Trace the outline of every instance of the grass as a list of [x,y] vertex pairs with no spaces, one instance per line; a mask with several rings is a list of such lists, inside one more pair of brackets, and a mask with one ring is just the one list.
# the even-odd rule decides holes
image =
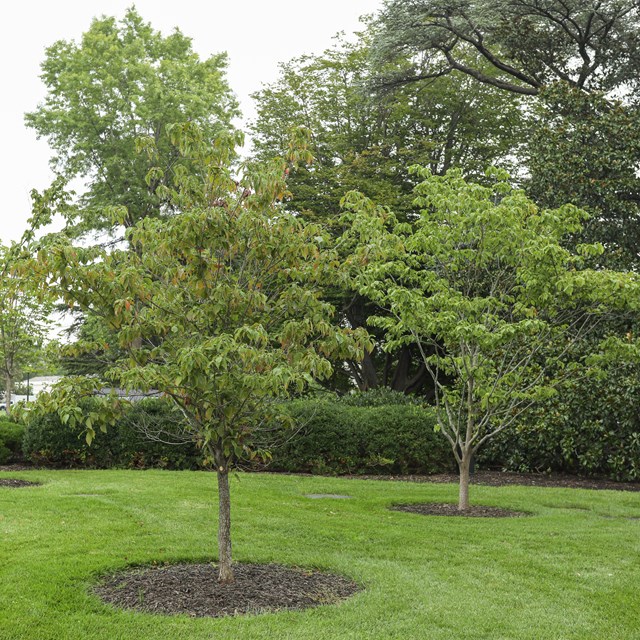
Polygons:
[[[532,512],[532,517],[499,519],[429,517],[387,510],[393,502],[455,501],[456,486],[267,475],[239,475],[232,483],[235,560],[269,562],[326,569],[353,577],[365,590],[339,605],[307,610],[212,620],[121,612],[103,604],[88,591],[101,574],[133,564],[212,559],[215,555],[215,477],[209,473],[148,471],[35,471],[0,475],[41,481],[42,487],[0,490],[0,640],[262,639],[266,638],[322,640],[356,639],[497,640],[640,640],[640,519],[640,493],[523,487],[472,487],[472,502]],[[308,500],[306,493],[351,494],[351,500]]]

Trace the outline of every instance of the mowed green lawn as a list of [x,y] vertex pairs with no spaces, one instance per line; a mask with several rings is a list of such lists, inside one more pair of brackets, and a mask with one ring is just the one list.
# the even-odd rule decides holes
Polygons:
[[[235,557],[237,561],[270,562],[325,569],[351,576],[364,590],[342,604],[301,611],[215,619],[193,619],[118,611],[105,605],[89,592],[99,575],[134,564],[188,560],[201,561],[215,558],[215,477],[209,473],[148,471],[37,471],[1,475],[43,482],[38,488],[0,489],[0,639],[107,639],[347,639],[634,640],[640,635],[640,493],[517,487],[472,487],[472,502],[530,511],[532,517],[503,519],[427,517],[387,510],[393,502],[454,501],[456,486],[250,474],[239,474],[232,482]],[[336,493],[352,495],[351,500],[305,498],[306,493]]]

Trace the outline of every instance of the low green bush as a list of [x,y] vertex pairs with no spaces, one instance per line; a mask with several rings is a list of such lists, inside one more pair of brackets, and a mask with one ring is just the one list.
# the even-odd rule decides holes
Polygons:
[[372,394],[369,401],[365,394],[335,399],[304,399],[288,403],[284,409],[293,417],[296,427],[291,431],[282,430],[281,442],[271,448],[273,458],[269,469],[281,471],[332,474],[396,473],[405,474],[426,474],[450,470],[453,458],[449,447],[442,435],[434,431],[435,415],[433,409],[421,407],[401,394],[394,394],[395,404],[380,404],[380,394]]
[[0,464],[4,464],[18,462],[22,461],[22,442],[24,434],[24,426],[5,419],[0,421]]
[[[160,400],[151,399],[135,403],[117,424],[109,428],[106,433],[98,431],[91,445],[87,445],[82,427],[71,427],[62,423],[56,413],[30,418],[24,432],[23,449],[26,459],[39,466],[70,468],[76,467],[105,468],[114,467],[141,468],[195,469],[200,466],[200,455],[193,443],[167,444],[172,441],[179,442],[179,421],[173,408],[167,403]],[[91,410],[92,400],[85,400],[86,411]],[[150,436],[163,431],[158,440]]]
[[638,408],[638,398],[640,394],[640,372],[633,366],[621,364],[608,371],[605,379],[584,379],[577,381],[569,381],[560,388],[557,395],[528,412],[516,429],[506,431],[487,443],[480,452],[479,460],[482,465],[513,471],[562,472],[587,476],[601,476],[620,481],[640,481],[640,412]]

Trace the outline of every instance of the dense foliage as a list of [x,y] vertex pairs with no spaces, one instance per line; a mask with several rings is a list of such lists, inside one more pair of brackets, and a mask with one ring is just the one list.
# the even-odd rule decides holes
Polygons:
[[600,241],[607,249],[597,262],[612,268],[636,269],[640,263],[638,248],[640,241],[640,180],[637,173],[640,162],[640,130],[637,105],[608,98],[598,93],[584,94],[562,82],[543,90],[536,107],[536,119],[528,149],[528,165],[530,176],[526,183],[528,192],[544,206],[555,207],[567,202],[572,202],[591,213],[582,232],[574,238],[574,243]]
[[272,448],[273,458],[268,469],[292,472],[306,472],[328,474],[354,474],[371,473],[384,474],[435,473],[451,470],[450,454],[445,442],[435,430],[436,418],[434,410],[394,398],[376,396],[369,398],[369,392],[360,397],[346,396],[340,399],[333,397],[292,401],[285,408],[295,420],[295,430],[281,433],[282,442]]
[[[149,399],[132,404],[106,433],[99,432],[91,444],[87,444],[83,427],[79,424],[72,426],[64,424],[57,412],[30,416],[24,434],[23,449],[25,458],[37,466],[68,468],[109,468],[113,467],[142,468],[196,469],[201,467],[202,455],[192,442],[185,442],[182,437],[181,418],[173,408],[165,401]],[[82,410],[89,412],[97,408],[97,402],[87,398],[82,403]],[[153,438],[151,434],[163,434],[163,439]]]
[[[421,407],[402,394],[374,393],[339,398],[332,396],[316,399],[302,399],[286,403],[282,408],[294,424],[280,423],[269,436],[272,458],[268,464],[250,463],[245,468],[252,470],[267,470],[341,475],[352,473],[433,473],[450,469],[448,449],[435,431],[435,415],[432,409]],[[203,455],[192,442],[184,442],[180,415],[165,401],[149,399],[132,404],[106,433],[98,432],[91,445],[87,444],[81,425],[70,427],[62,422],[57,413],[32,416],[28,421],[22,446],[22,427],[11,425],[17,439],[11,447],[13,452],[20,454],[22,447],[27,460],[39,466],[66,468],[147,468],[192,469],[203,468]],[[82,403],[84,411],[96,410],[96,401],[86,400]],[[161,439],[149,437],[154,434],[163,434]]]
[[[321,54],[299,57],[281,65],[279,78],[255,94],[257,117],[252,127],[256,156],[263,159],[286,153],[292,127],[306,127],[311,133],[309,148],[314,160],[310,165],[302,165],[290,174],[288,185],[291,195],[285,206],[307,217],[333,223],[340,212],[340,200],[349,190],[356,189],[383,205],[391,206],[401,218],[413,217],[414,211],[412,191],[417,181],[407,170],[413,164],[428,165],[433,173],[442,174],[452,167],[459,167],[467,177],[483,180],[485,168],[490,165],[509,166],[522,117],[515,99],[494,88],[479,86],[471,79],[460,75],[449,76],[424,84],[400,84],[379,93],[370,89],[376,80],[376,69],[371,60],[371,43],[376,29],[369,23],[354,43],[340,37],[334,46]],[[400,72],[410,62],[401,57],[388,66]]]
[[479,453],[480,464],[514,471],[548,472],[553,471],[590,476],[602,476],[621,481],[640,481],[640,413],[636,402],[640,391],[638,365],[617,363],[604,371],[602,376],[578,380],[567,380],[560,386],[556,395],[535,407],[524,415],[521,422],[508,437],[499,435]]
[[[281,65],[279,78],[255,94],[258,117],[252,125],[255,153],[258,159],[287,154],[291,126],[303,126],[311,132],[308,147],[314,162],[297,166],[288,177],[290,196],[283,205],[301,217],[325,223],[336,235],[340,233],[340,201],[349,190],[356,189],[383,206],[390,206],[402,220],[416,219],[413,190],[418,181],[407,169],[413,164],[428,165],[433,173],[442,174],[452,167],[459,167],[467,177],[483,182],[485,168],[490,165],[512,167],[523,116],[516,99],[493,87],[481,86],[464,75],[451,75],[420,84],[400,82],[376,91],[377,68],[372,59],[372,42],[378,28],[369,21],[354,41],[339,36],[334,46],[320,54],[299,57]],[[340,322],[356,327],[366,327],[375,338],[375,348],[359,361],[348,360],[347,369],[337,366],[327,386],[344,391],[354,384],[362,391],[382,387],[427,396],[431,394],[429,380],[415,349],[403,347],[392,353],[382,350],[382,335],[367,323],[367,318],[378,310],[370,300],[356,293],[348,281],[329,291]],[[402,74],[411,61],[405,56],[399,56],[385,66],[389,73]]]
[[0,420],[0,464],[4,464],[21,461],[22,457],[22,446],[25,429],[23,425],[12,422],[8,420]]

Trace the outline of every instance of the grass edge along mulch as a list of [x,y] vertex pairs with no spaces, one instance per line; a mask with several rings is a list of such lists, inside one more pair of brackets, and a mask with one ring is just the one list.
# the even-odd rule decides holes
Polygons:
[[39,486],[40,483],[28,481],[22,479],[10,478],[0,478],[0,487],[7,488],[16,488],[34,486]]
[[405,512],[422,515],[435,516],[445,516],[499,518],[506,518],[530,516],[531,513],[490,506],[480,505],[472,505],[463,511],[459,510],[457,504],[447,503],[408,503],[406,504],[396,504],[389,506],[390,510]]

